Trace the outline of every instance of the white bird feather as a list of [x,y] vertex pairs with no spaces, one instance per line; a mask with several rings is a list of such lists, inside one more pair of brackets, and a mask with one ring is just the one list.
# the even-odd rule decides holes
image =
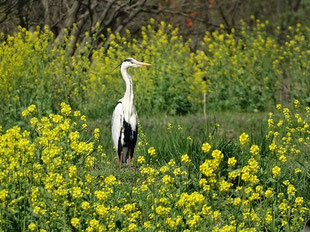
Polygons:
[[118,155],[121,163],[129,162],[129,166],[131,166],[131,159],[133,155],[137,139],[137,132],[138,128],[137,126],[138,118],[134,103],[133,85],[131,76],[128,74],[127,69],[130,67],[136,67],[145,66],[150,64],[140,62],[132,58],[128,58],[124,60],[121,66],[121,73],[126,85],[126,90],[123,98],[119,100],[114,110],[112,117],[112,138],[115,146],[116,152]]

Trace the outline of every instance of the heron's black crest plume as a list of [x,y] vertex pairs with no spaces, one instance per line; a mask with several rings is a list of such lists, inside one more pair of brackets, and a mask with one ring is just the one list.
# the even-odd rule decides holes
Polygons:
[[132,58],[128,58],[123,61],[124,62],[130,62],[134,60]]
[[114,69],[116,69],[121,66],[122,63],[125,62],[130,62],[134,60],[132,58],[128,58],[124,60],[112,70],[112,72],[116,70]]
[[112,71],[113,72],[118,68],[120,67],[123,62],[122,62],[116,66]]

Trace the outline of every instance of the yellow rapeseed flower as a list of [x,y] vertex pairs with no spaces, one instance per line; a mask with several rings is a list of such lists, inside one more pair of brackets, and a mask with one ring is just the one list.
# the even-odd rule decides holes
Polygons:
[[287,188],[287,193],[290,195],[295,196],[296,191],[295,187],[291,184],[289,184]]
[[223,153],[219,150],[215,149],[217,150],[213,150],[211,155],[216,161],[220,162],[223,158],[224,157]]
[[286,156],[282,155],[279,157],[279,160],[284,163],[288,160],[287,159]]
[[170,177],[172,176],[166,175],[162,178],[162,182],[167,185],[169,185],[173,183],[174,182],[174,178]]
[[137,231],[137,225],[133,223],[131,223],[128,227],[128,231]]
[[274,141],[273,143],[269,145],[269,150],[271,151],[275,151],[277,147],[277,146]]
[[22,117],[27,117],[30,113],[27,108],[26,110],[22,111]]
[[302,206],[304,202],[304,201],[303,197],[297,197],[295,200],[295,201],[294,205],[297,206]]
[[105,182],[106,186],[112,186],[118,183],[117,182],[115,175],[114,177],[114,175],[111,175],[107,176],[104,180],[104,184]]
[[273,195],[273,191],[270,189],[269,189],[265,191],[265,197],[267,198],[271,198]]
[[75,117],[80,117],[81,116],[81,112],[79,111],[74,111],[74,113],[73,113]]
[[294,102],[294,107],[297,108],[301,105],[300,104],[299,100],[295,99]]
[[80,224],[80,220],[77,218],[72,218],[71,221],[72,226],[76,228],[79,228]]
[[84,210],[88,210],[90,207],[90,203],[86,201],[83,201],[81,205],[81,208]]
[[281,168],[277,166],[274,166],[272,169],[273,178],[275,178],[279,176],[281,172]]
[[73,187],[72,196],[77,199],[81,198],[83,195],[82,189],[79,187]]
[[300,173],[303,171],[301,169],[297,168],[293,171],[297,174]]
[[142,164],[146,162],[145,157],[143,156],[139,156],[137,160],[138,163]]
[[206,142],[206,143],[203,144],[202,147],[203,152],[208,153],[211,149],[211,145],[210,144]]
[[28,108],[27,108],[29,112],[29,113],[33,113],[36,112],[36,105],[32,104],[33,105],[28,106]]
[[243,147],[244,146],[249,143],[249,138],[248,134],[244,133],[242,133],[239,138],[240,143]]
[[175,229],[176,227],[176,223],[172,218],[168,217],[168,219],[167,217],[165,221],[166,223],[170,228]]
[[181,160],[182,163],[186,165],[190,163],[191,161],[191,160],[187,154],[183,154],[185,155],[182,155]]
[[87,122],[86,121],[86,117],[87,116],[83,115],[80,117],[81,121]]
[[94,193],[98,200],[99,199],[101,201],[106,201],[108,198],[109,193],[103,190],[96,190],[95,193]]
[[168,163],[169,166],[174,167],[175,165],[175,160],[173,159],[171,159]]
[[166,207],[159,205],[161,206],[156,207],[155,212],[157,213],[155,214],[162,215],[166,215],[170,212],[171,208],[170,207]]
[[146,221],[145,223],[144,221],[143,228],[148,229],[152,227],[150,226],[152,226],[150,221]]
[[233,203],[233,205],[236,205],[234,206],[239,205],[240,205],[242,201],[240,197],[239,197],[235,198],[235,199]]
[[35,231],[37,227],[36,224],[32,223],[31,222],[28,226],[28,229],[31,231]]
[[227,161],[229,167],[234,167],[236,165],[237,161],[235,158],[236,157],[232,157],[228,159],[228,163]]
[[167,129],[170,130],[172,129],[172,124],[170,123],[168,123]]
[[148,153],[151,157],[155,157],[156,155],[156,151],[154,147],[150,147],[149,149],[148,147]]
[[218,209],[216,212],[215,210],[211,216],[214,222],[215,220],[215,222],[218,221],[219,217],[221,216],[221,213]]
[[61,113],[66,116],[69,116],[71,112],[71,108],[70,105],[69,105],[64,102],[62,102],[61,105]]
[[97,214],[101,216],[102,217],[106,217],[108,213],[108,208],[104,206],[106,205],[101,204],[96,204],[95,211],[96,209]]
[[35,117],[33,117],[33,119],[32,117],[30,121],[31,125],[35,126],[33,125],[36,125],[38,123],[38,119]]
[[250,149],[250,151],[253,155],[257,155],[259,152],[259,147],[256,145],[252,145]]
[[169,167],[167,166],[162,166],[160,169],[161,174],[162,173],[167,173],[165,172],[169,171]]
[[91,227],[95,229],[99,227],[99,221],[95,219],[92,219],[92,221],[91,219],[89,223],[90,227]]
[[219,185],[219,189],[221,192],[225,192],[229,191],[230,187],[234,185],[233,184],[224,180],[221,180],[219,184],[220,186]]
[[100,134],[100,129],[99,128],[95,128],[94,131],[94,138],[95,140],[99,140]]
[[8,196],[8,192],[9,194],[8,190],[4,189],[2,190],[0,190],[0,201],[4,201]]
[[267,223],[271,223],[273,219],[273,218],[270,211],[272,210],[268,210],[266,214],[265,220]]

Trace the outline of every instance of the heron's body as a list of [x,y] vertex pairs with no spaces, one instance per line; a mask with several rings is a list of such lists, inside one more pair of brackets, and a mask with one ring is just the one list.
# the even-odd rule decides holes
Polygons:
[[131,76],[127,72],[128,67],[138,67],[144,65],[150,65],[145,63],[139,62],[132,58],[128,58],[122,63],[121,68],[121,73],[126,85],[126,90],[123,98],[118,101],[115,107],[112,118],[112,136],[116,151],[119,157],[120,163],[128,163],[131,167],[131,160],[133,156],[137,140],[138,128],[138,118],[134,103],[133,84]]
[[[125,117],[124,109],[126,104],[123,104],[123,99],[120,99],[117,104],[113,113],[112,130],[112,135],[115,148],[121,162],[124,163],[128,163],[129,151],[132,159],[135,147],[136,146],[138,129],[137,122],[138,120],[136,111],[133,105],[133,112]],[[121,158],[121,154],[123,154],[122,156]]]

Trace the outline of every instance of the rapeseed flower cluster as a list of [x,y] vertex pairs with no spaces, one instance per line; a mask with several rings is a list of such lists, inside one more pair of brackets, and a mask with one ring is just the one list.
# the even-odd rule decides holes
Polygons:
[[[300,23],[294,28],[290,26],[290,32],[287,36],[284,44],[280,44],[276,38],[272,38],[265,30],[270,26],[268,20],[264,22],[253,17],[252,20],[252,25],[257,25],[253,28],[248,26],[242,21],[240,30],[232,29],[229,34],[224,29],[212,32],[206,32],[205,36],[202,43],[203,48],[195,53],[194,59],[196,63],[194,78],[205,77],[205,87],[203,91],[207,94],[209,99],[208,106],[210,107],[230,109],[233,108],[242,110],[246,109],[255,111],[267,108],[281,100],[275,93],[283,92],[282,86],[284,82],[284,72],[288,78],[290,85],[289,91],[294,91],[295,87],[303,90],[297,90],[295,96],[300,99],[306,99],[305,88],[300,87],[303,85],[300,81],[302,78],[308,85],[309,71],[309,28],[303,27]],[[277,36],[281,34],[281,28],[277,26],[274,30]]]
[[[109,32],[107,38],[95,31],[91,34],[86,33],[82,44],[75,44],[75,38],[70,33],[70,29],[64,30],[64,38],[60,41],[55,39],[53,34],[48,27],[38,28],[32,33],[21,27],[15,35],[1,38],[0,51],[0,108],[7,114],[16,117],[22,113],[24,117],[32,113],[33,108],[23,109],[34,102],[44,102],[38,106],[44,110],[55,110],[64,99],[68,99],[75,106],[87,110],[96,111],[100,109],[104,112],[111,109],[117,100],[123,93],[118,72],[110,71],[120,63],[120,57],[129,57],[133,55],[140,60],[145,60],[152,64],[151,68],[134,70],[133,78],[140,78],[135,82],[136,102],[137,108],[144,112],[166,111],[172,114],[181,114],[202,109],[208,100],[208,108],[251,110],[256,111],[265,109],[280,100],[283,85],[288,86],[294,97],[307,100],[308,94],[307,88],[309,79],[309,29],[299,24],[292,28],[281,45],[277,39],[267,34],[268,21],[263,22],[253,18],[253,29],[242,21],[240,30],[232,29],[229,33],[222,27],[216,32],[206,32],[199,50],[191,52],[190,40],[185,42],[177,29],[163,22],[156,24],[152,19],[148,26],[142,27],[139,42],[128,30],[123,36]],[[102,42],[98,48],[93,46],[99,36]],[[275,35],[281,35],[281,29],[275,27]],[[67,115],[71,112],[63,108]],[[83,127],[87,130],[86,123]]]
[[[296,231],[302,227],[305,217],[309,212],[304,195],[301,195],[300,177],[304,178],[305,169],[293,161],[303,155],[307,145],[309,113],[299,105],[293,115],[288,107],[280,118],[285,126],[278,127],[274,122],[265,136],[266,142],[277,144],[277,148],[273,151],[251,143],[250,136],[243,132],[240,141],[236,143],[239,149],[237,154],[218,148],[211,136],[209,141],[199,145],[202,159],[197,165],[195,157],[189,152],[175,159],[168,159],[163,165],[159,165],[159,156],[154,147],[150,147],[144,134],[137,149],[141,155],[136,159],[139,166],[137,181],[131,186],[110,174],[97,176],[94,171],[98,162],[107,165],[102,146],[97,144],[99,140],[92,134],[99,134],[100,130],[95,129],[90,134],[91,139],[85,139],[85,131],[82,125],[87,123],[86,117],[79,111],[73,111],[68,104],[62,103],[59,114],[51,114],[39,117],[33,109],[31,115],[24,116],[28,122],[29,130],[22,130],[18,125],[0,133],[0,228],[5,230],[9,228],[24,229],[32,231],[70,230],[93,231],[198,231],[205,227],[208,231],[277,231],[283,227],[290,231]],[[22,216],[27,214],[25,223],[16,228],[16,215]],[[277,158],[284,154],[291,162],[289,166]],[[262,154],[268,156],[268,162],[262,158]],[[31,213],[23,207],[28,204]],[[191,143],[185,136],[184,141]],[[153,155],[158,158],[154,163]]]
[[[0,185],[0,228],[6,230],[15,224],[14,230],[23,230],[27,228],[31,231],[49,231],[56,229],[85,228],[106,228],[99,219],[103,215],[107,216],[110,205],[104,205],[113,192],[112,187],[119,184],[114,176],[103,177],[94,183],[96,177],[92,175],[90,171],[95,161],[103,157],[98,145],[97,152],[93,141],[84,142],[81,138],[83,132],[81,126],[85,121],[71,117],[71,108],[67,103],[61,103],[61,114],[52,114],[42,117],[35,117],[36,106],[32,105],[27,108],[27,114],[22,114],[30,121],[28,130],[23,130],[17,126],[7,130],[0,136],[0,173],[1,178]],[[16,214],[20,217],[26,213],[25,209],[31,215],[25,219],[25,224],[15,221]],[[64,224],[63,220],[67,220],[70,224]],[[106,220],[115,220],[112,218]]]

